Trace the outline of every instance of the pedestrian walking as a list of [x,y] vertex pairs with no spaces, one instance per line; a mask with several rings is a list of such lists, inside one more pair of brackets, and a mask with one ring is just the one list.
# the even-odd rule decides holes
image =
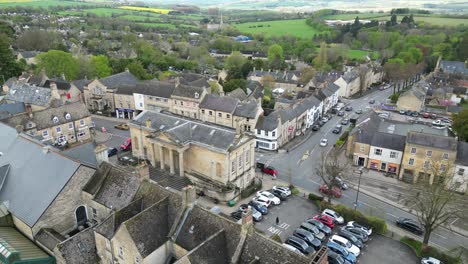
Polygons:
[[276,225],[279,225],[279,217],[276,217]]

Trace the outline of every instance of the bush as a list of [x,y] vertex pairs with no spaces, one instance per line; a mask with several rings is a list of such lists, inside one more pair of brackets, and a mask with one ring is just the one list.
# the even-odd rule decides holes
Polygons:
[[344,141],[340,139],[339,138],[336,142],[336,145],[339,147],[343,145],[344,143]]
[[280,243],[282,243],[281,237],[277,234],[273,234],[270,238],[275,241],[276,241]]
[[246,198],[253,194],[254,193],[262,188],[262,183],[261,181],[257,184],[253,184],[245,188],[241,193],[241,198]]
[[295,186],[291,184],[289,187],[290,191],[291,189],[291,194],[294,195],[298,195],[300,193],[299,189],[295,187]]
[[462,262],[459,258],[451,256],[431,246],[430,246],[426,249],[428,250],[422,251],[422,242],[416,240],[405,236],[400,239],[401,242],[408,245],[409,246],[413,249],[418,257],[433,257],[437,259],[438,259],[444,263],[449,263],[458,264]]
[[345,141],[348,137],[349,135],[349,131],[346,130],[340,137],[339,140]]
[[308,193],[310,194],[308,196],[309,200],[316,201],[323,201],[324,198],[321,196],[316,195],[312,193]]

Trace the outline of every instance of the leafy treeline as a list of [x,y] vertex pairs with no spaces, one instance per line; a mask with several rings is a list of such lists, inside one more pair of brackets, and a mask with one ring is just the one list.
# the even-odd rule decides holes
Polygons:
[[17,62],[12,50],[10,48],[14,31],[13,30],[8,23],[0,21],[0,84],[2,84],[11,77],[20,75],[24,65]]

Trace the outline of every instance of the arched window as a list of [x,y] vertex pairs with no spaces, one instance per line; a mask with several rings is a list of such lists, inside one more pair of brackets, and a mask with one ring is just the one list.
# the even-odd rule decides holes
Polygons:
[[87,216],[86,207],[84,206],[80,206],[75,210],[75,214],[77,225],[77,226],[81,226],[85,225],[85,224],[88,220]]

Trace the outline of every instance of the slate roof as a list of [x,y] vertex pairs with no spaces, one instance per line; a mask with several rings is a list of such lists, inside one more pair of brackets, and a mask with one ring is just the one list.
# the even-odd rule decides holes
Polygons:
[[175,84],[167,82],[162,82],[155,80],[149,80],[151,81],[146,81],[138,83],[136,87],[137,93],[165,98],[170,98],[175,88]]
[[11,165],[9,173],[0,192],[0,201],[8,201],[8,210],[16,217],[20,219],[29,226],[32,227],[37,221],[75,173],[81,164],[51,150],[47,151],[43,150],[49,148],[31,139],[27,136],[22,134],[18,135],[15,129],[9,127],[0,123],[0,135],[2,135],[2,144],[0,144],[0,150],[3,154],[0,158],[0,167],[9,164]]
[[246,100],[247,98],[247,94],[240,88],[238,88],[234,90],[227,94],[230,97],[235,98],[241,101]]
[[0,113],[5,112],[9,114],[10,115],[14,115],[26,112],[25,105],[23,102],[16,102],[18,103],[4,104],[0,104]]
[[457,150],[457,154],[455,163],[458,164],[465,166],[468,166],[468,143],[466,142],[458,142]]
[[88,84],[92,82],[92,80],[89,80],[84,79],[80,80],[76,80],[71,83],[76,87],[82,92],[84,91],[84,87],[88,85]]
[[[53,127],[58,125],[76,121],[91,116],[87,109],[86,105],[80,102],[74,102],[76,103],[67,104],[54,108],[49,108],[42,110],[34,112],[32,118],[30,118],[28,113],[23,114],[14,116],[3,121],[13,127],[19,126],[19,125],[26,129],[27,128],[26,124],[31,121],[36,125],[35,128],[39,130],[46,128]],[[71,119],[67,120],[65,116],[70,113]],[[57,117],[59,121],[56,123],[53,121],[54,117]]]
[[456,151],[457,149],[457,142],[456,138],[449,137],[445,136],[440,136],[431,134],[416,132],[409,132],[407,136],[407,143],[420,145],[430,147],[448,150],[452,151]]
[[359,77],[359,73],[357,71],[353,70],[352,71],[346,72],[341,76],[346,83],[350,83]]
[[181,84],[185,84],[188,85],[188,84],[196,81],[201,79],[205,79],[206,78],[202,75],[194,73],[188,72],[184,73],[181,73],[178,77]]
[[207,79],[203,78],[201,78],[192,82],[187,83],[187,85],[191,86],[200,87],[209,88],[210,86],[210,84]]
[[[174,88],[172,95],[175,96],[190,98],[195,99],[201,99],[201,96],[205,88],[201,87],[189,86],[181,84]],[[196,98],[196,94],[198,94],[198,98]]]
[[237,116],[248,118],[250,118],[252,119],[256,117],[256,114],[258,110],[258,106],[256,101],[252,99],[253,100],[251,100],[244,102],[239,102],[235,110],[234,115]]
[[296,84],[299,82],[293,78],[297,77],[295,73],[290,71],[277,71],[271,72],[258,70],[254,70],[249,73],[248,77],[254,77],[252,76],[261,77],[269,75],[272,76],[275,80],[275,82],[282,83],[287,83]]
[[412,94],[414,96],[422,101],[424,101],[426,96],[427,90],[429,89],[430,85],[426,82],[422,80],[417,83],[410,89],[404,92],[400,97]]
[[403,152],[405,147],[406,136],[384,133],[376,133],[373,138],[371,142],[371,146],[378,147],[395,150]]
[[59,79],[49,79],[51,80],[47,80],[44,84],[45,89],[46,88],[50,88],[50,85],[53,81],[56,85],[58,90],[69,90],[71,86],[71,83],[67,81]]
[[115,74],[98,80],[109,89],[116,89],[121,86],[129,85],[133,85],[137,83],[139,81],[138,80],[134,75],[129,72],[126,71],[121,73]]
[[238,99],[227,96],[219,96],[211,94],[207,94],[199,105],[200,109],[208,109],[212,110],[225,112],[229,113],[233,113],[239,101]]
[[94,152],[96,145],[92,142],[88,142],[74,147],[68,148],[62,151],[62,155],[63,154],[72,159],[77,160],[81,163],[94,168],[97,168],[97,161],[96,156]]
[[10,89],[6,96],[6,99],[17,102],[22,102],[26,104],[38,105],[39,106],[47,106],[51,99],[51,91],[49,88],[39,87],[32,86],[28,84],[21,84],[15,83]]
[[458,73],[459,74],[468,74],[468,67],[467,69],[464,62],[456,61],[451,61],[441,60],[440,63],[440,69],[447,73],[454,74]]
[[21,51],[23,52],[19,52],[23,58],[27,59],[29,58],[33,58],[37,56],[37,55],[41,53],[38,51]]
[[140,127],[140,124],[144,129],[146,126],[146,120],[151,120],[151,128],[157,133],[164,133],[170,137],[179,144],[187,144],[189,143],[212,147],[222,151],[228,151],[231,147],[235,147],[247,136],[243,136],[237,140],[236,135],[236,131],[233,129],[205,123],[195,120],[187,119],[165,112],[158,112],[144,111],[135,118],[130,124],[136,127]]
[[355,134],[355,142],[367,144],[371,144],[375,134],[378,130],[379,126],[378,116],[374,113],[372,113],[371,116],[365,119],[361,122],[359,122],[351,132],[350,134],[353,135]]
[[278,117],[280,116],[280,112],[278,110],[273,112],[267,116],[260,116],[258,120],[256,125],[256,129],[260,130],[271,131],[277,128],[278,126]]

